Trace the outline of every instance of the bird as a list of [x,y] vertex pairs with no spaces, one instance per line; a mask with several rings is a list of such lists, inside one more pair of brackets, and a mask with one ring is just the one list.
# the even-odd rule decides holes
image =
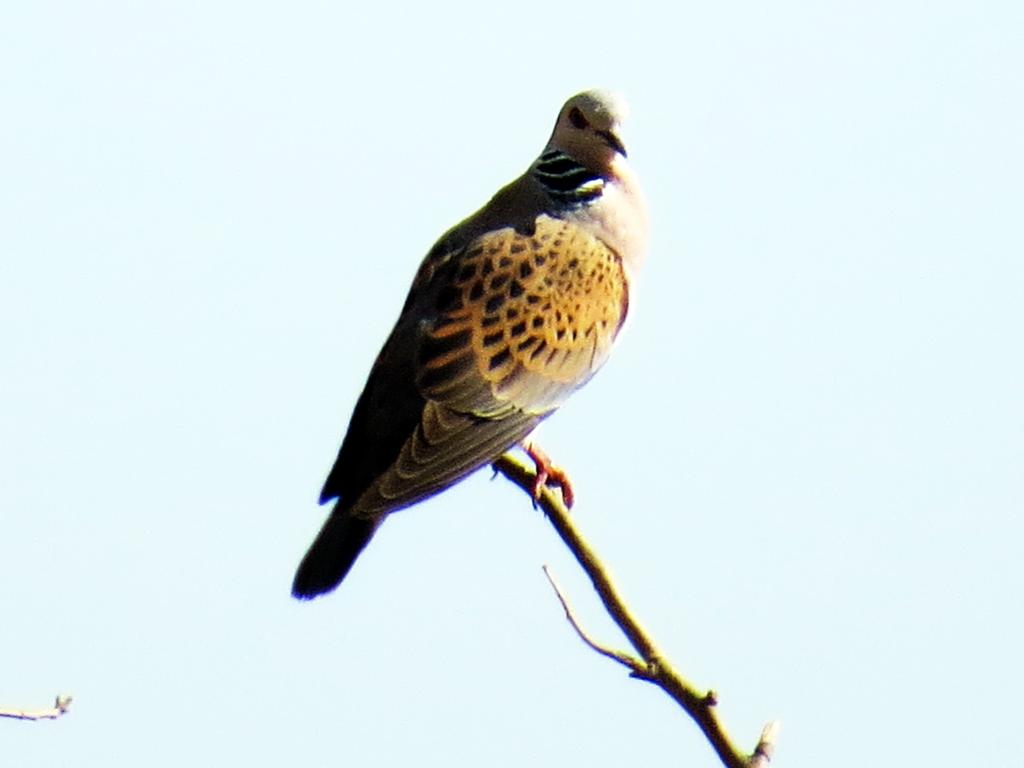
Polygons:
[[567,480],[529,438],[534,429],[603,366],[628,314],[631,289],[648,247],[648,217],[643,193],[628,160],[621,129],[628,110],[622,96],[606,90],[588,90],[570,97],[561,108],[546,146],[522,175],[499,190],[483,207],[443,234],[422,261],[394,327],[376,359],[352,415],[336,460],[321,490],[320,504],[335,501],[332,511],[298,567],[292,586],[292,596],[305,601],[336,589],[387,516],[446,489],[520,444],[539,466],[535,497],[543,482],[561,486],[567,502],[571,502]]

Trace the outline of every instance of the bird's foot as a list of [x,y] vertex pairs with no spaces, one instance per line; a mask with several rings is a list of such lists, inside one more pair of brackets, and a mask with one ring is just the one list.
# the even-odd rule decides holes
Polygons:
[[567,508],[571,508],[574,502],[574,494],[569,476],[564,470],[553,465],[548,455],[533,442],[523,443],[523,449],[535,464],[536,476],[531,491],[535,506],[540,497],[544,486],[560,488],[563,501]]

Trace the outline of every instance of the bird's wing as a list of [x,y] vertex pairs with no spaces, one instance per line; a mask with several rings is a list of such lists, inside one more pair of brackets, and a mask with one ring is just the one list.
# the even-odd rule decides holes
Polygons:
[[[492,460],[525,437],[603,364],[627,312],[627,291],[624,271],[618,256],[594,236],[572,222],[541,215],[530,232],[505,228],[485,233],[454,253],[444,254],[414,290],[431,299],[428,305],[417,299],[407,303],[407,313],[424,315],[417,323],[401,322],[374,369],[325,492],[330,497],[336,472],[338,491],[346,484],[344,477],[374,454],[379,472],[363,473],[362,489],[352,508],[358,515],[375,516],[414,503],[443,489]],[[415,418],[407,411],[411,392],[400,393],[393,382],[407,375],[387,365],[390,358],[413,362],[413,375],[419,406]],[[416,337],[415,350],[396,337]],[[395,390],[381,398],[371,388]],[[362,446],[362,456],[345,447],[349,444]],[[389,463],[380,449],[394,457]],[[396,451],[403,429],[406,436]]]
[[436,294],[436,318],[425,329],[417,360],[417,386],[424,397],[454,411],[497,420],[517,411],[535,415],[546,415],[584,384],[604,362],[627,312],[627,288],[621,259],[602,241],[574,222],[540,215],[529,233],[507,227],[479,236],[453,257],[435,279],[443,283]]

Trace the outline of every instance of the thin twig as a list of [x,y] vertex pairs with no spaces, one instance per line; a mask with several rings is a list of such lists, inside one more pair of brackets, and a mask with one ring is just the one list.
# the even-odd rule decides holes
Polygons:
[[600,654],[612,659],[626,667],[636,675],[643,675],[646,671],[646,666],[643,661],[622,651],[611,649],[601,645],[591,638],[578,621],[572,608],[548,566],[544,565],[543,570],[564,610],[567,619],[584,643]]
[[[592,641],[582,629],[557,586],[552,582],[570,623],[588,646],[630,668],[634,676],[654,683],[671,696],[698,725],[715,750],[722,763],[728,768],[764,768],[771,757],[778,728],[777,723],[769,723],[762,732],[761,738],[754,752],[748,756],[739,750],[727,733],[718,716],[718,696],[712,691],[700,691],[677,672],[633,614],[621,596],[608,571],[579,532],[560,496],[545,486],[536,502],[545,512],[556,531],[589,577],[606,610],[625,635],[641,659],[636,659],[624,653],[610,650]],[[535,473],[516,456],[505,454],[493,463],[494,469],[504,475],[532,497]]]
[[58,695],[52,708],[34,711],[28,710],[6,709],[0,708],[0,717],[34,721],[46,719],[56,719],[63,715],[67,712],[72,701],[72,697]]

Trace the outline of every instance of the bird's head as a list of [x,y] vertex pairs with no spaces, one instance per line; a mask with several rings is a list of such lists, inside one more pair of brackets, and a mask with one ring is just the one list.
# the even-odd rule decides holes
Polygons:
[[625,158],[627,154],[621,135],[621,124],[629,113],[623,98],[615,93],[603,90],[588,90],[571,97],[562,107],[547,148],[562,151],[588,167],[600,172],[609,170],[612,164],[620,158]]

